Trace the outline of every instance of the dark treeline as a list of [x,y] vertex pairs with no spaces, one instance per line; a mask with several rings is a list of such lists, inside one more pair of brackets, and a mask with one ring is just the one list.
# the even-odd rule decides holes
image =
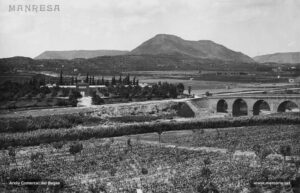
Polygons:
[[[224,61],[213,59],[192,58],[179,55],[123,55],[119,56],[105,56],[87,59],[60,60],[56,59],[48,60],[34,60],[30,58],[22,57],[17,57],[0,59],[0,69],[4,72],[12,71],[16,69],[21,70],[48,71],[58,72],[63,65],[67,74],[71,74],[93,72],[96,74],[104,74],[109,75],[129,71],[139,71],[168,70],[198,70],[199,68],[208,69],[222,70],[226,69],[231,70],[258,71],[271,71],[272,67],[263,64],[255,63],[243,63],[232,61]],[[78,69],[76,73],[74,73],[74,69]]]

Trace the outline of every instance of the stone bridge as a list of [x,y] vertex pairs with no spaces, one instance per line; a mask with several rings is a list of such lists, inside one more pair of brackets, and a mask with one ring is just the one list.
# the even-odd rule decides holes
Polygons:
[[197,107],[201,106],[202,108],[206,108],[210,110],[210,112],[215,113],[227,113],[233,116],[253,115],[257,115],[265,113],[287,112],[292,111],[299,111],[300,105],[300,94],[284,94],[278,95],[260,94],[252,95],[224,95],[208,96],[210,97],[192,99],[192,103]]

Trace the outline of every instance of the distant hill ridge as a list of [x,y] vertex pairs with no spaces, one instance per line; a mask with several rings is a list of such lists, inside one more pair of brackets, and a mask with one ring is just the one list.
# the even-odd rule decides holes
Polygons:
[[146,41],[136,48],[132,50],[129,54],[134,55],[146,55],[144,54],[153,55],[165,54],[174,55],[178,55],[187,56],[195,58],[212,59],[216,59],[226,61],[230,61],[250,63],[256,62],[252,58],[240,52],[236,52],[227,48],[224,46],[216,43],[210,40],[201,40],[197,41],[185,40],[179,37],[174,35],[164,34],[159,34],[154,37]]
[[238,63],[254,63],[255,61],[250,57],[240,52],[236,52],[225,47],[210,40],[201,40],[197,41],[185,40],[179,37],[174,35],[164,34],[159,34],[146,41],[134,49],[130,52],[126,51],[112,50],[84,50],[62,51],[46,51],[41,54],[33,59],[65,59],[69,60],[77,58],[84,58],[86,59],[104,56],[129,55],[176,55],[177,57],[190,58],[196,58],[214,60],[228,61],[232,61]]
[[256,62],[265,63],[269,62],[280,63],[292,63],[290,64],[296,63],[300,63],[300,52],[288,52],[284,53],[278,53],[263,55],[257,56],[253,58]]
[[112,50],[72,50],[68,51],[46,51],[33,59],[65,59],[69,60],[77,58],[85,58],[85,59],[103,56],[110,56],[123,55],[127,53],[128,53],[128,51]]

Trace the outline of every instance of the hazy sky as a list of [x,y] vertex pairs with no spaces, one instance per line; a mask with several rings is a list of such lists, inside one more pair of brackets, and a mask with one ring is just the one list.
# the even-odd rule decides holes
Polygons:
[[[106,49],[132,50],[146,40],[160,33],[176,35],[188,40],[196,40],[209,39],[236,51],[240,51],[250,56],[279,52],[300,51],[300,0],[0,0],[0,57],[25,56],[34,57],[46,50]],[[58,4],[61,12],[41,12],[37,13],[9,12],[9,4],[13,5],[38,4]]]

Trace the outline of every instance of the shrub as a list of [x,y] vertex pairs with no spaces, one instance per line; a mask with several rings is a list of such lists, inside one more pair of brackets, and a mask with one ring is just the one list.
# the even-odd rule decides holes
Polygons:
[[75,90],[72,90],[70,93],[69,97],[71,97],[72,99],[72,97],[76,99],[83,97],[82,96],[79,91]]
[[41,161],[44,159],[44,153],[40,152],[35,153],[31,154],[30,158],[32,162]]
[[289,145],[281,145],[279,150],[280,154],[284,157],[283,169],[284,171],[284,165],[286,160],[286,156],[290,156],[291,154],[291,146]]
[[271,154],[271,150],[263,147],[258,144],[257,144],[255,145],[254,145],[252,149],[253,149],[256,155],[260,160],[261,165],[262,167],[262,163],[265,158],[269,155]]
[[96,182],[95,184],[90,184],[88,188],[88,190],[92,193],[107,192],[106,189],[106,185],[100,182]]
[[15,148],[14,148],[10,146],[9,148],[8,146],[8,155],[11,157],[15,157],[16,155]]
[[283,145],[279,147],[281,148],[279,150],[280,154],[284,156],[284,157],[292,155],[291,154],[291,146],[289,145]]
[[148,170],[146,168],[142,168],[141,173],[144,175],[148,174]]
[[239,143],[237,139],[230,141],[228,148],[228,152],[230,155],[230,163],[232,160],[232,158],[234,154]]
[[110,169],[110,172],[111,176],[115,176],[115,175],[117,171],[117,169],[113,167]]
[[212,96],[212,94],[208,91],[204,94],[207,96]]
[[75,143],[70,145],[69,152],[73,155],[75,156],[76,154],[81,152],[83,148],[83,145],[81,143],[77,142]]
[[99,105],[104,104],[104,100],[95,93],[97,92],[93,92],[92,97],[92,104],[95,105]]
[[[66,106],[70,104],[66,101],[67,100],[59,99],[56,104],[58,106]],[[77,103],[76,102],[76,104],[77,104]]]
[[16,155],[15,148],[12,147],[8,147],[8,154],[11,160],[11,161],[16,163]]
[[208,157],[203,160],[205,166],[212,164],[211,163],[211,159]]
[[212,173],[210,169],[206,167],[205,167],[201,169],[201,176],[204,178],[209,179]]
[[219,192],[216,185],[211,182],[208,182],[202,181],[197,187],[196,189],[198,193],[219,193]]
[[60,142],[55,142],[53,143],[53,147],[56,149],[61,149],[63,147],[64,143],[64,141],[58,141]]

